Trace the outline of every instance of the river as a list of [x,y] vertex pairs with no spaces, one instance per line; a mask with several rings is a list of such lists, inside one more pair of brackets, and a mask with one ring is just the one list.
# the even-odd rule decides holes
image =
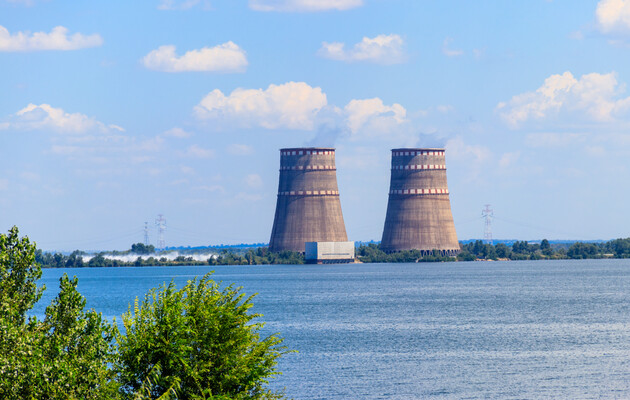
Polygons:
[[79,277],[79,291],[88,299],[88,307],[96,309],[110,320],[121,315],[136,296],[141,297],[151,288],[173,279],[180,287],[188,280],[214,270],[214,279],[241,286],[247,294],[256,294],[253,311],[264,314],[265,332],[279,332],[289,348],[299,351],[282,357],[278,368],[284,374],[272,381],[272,388],[286,388],[287,395],[296,399],[387,399],[626,398],[630,397],[630,295],[630,260],[479,262],[400,264],[353,264],[347,265],[170,267],[45,269],[41,281],[49,288],[33,313],[39,316],[58,290],[58,279],[64,272]]

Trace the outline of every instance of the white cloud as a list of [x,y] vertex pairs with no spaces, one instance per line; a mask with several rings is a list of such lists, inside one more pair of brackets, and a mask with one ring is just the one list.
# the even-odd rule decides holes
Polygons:
[[227,150],[229,154],[242,156],[246,155],[250,155],[254,153],[254,149],[252,146],[241,144],[231,144],[228,148]]
[[630,31],[630,0],[600,0],[596,9],[596,17],[598,25],[601,31],[605,33],[620,32],[626,32]]
[[0,124],[0,130],[5,129],[33,130],[50,129],[62,133],[78,134],[90,131],[109,132],[121,132],[125,130],[117,125],[107,125],[83,114],[77,113],[68,113],[60,108],[55,108],[47,104],[36,105],[31,103],[13,115],[9,116],[9,121]]
[[303,82],[290,82],[280,85],[271,85],[266,89],[236,89],[226,97],[218,88],[207,94],[193,110],[199,119],[206,120],[222,121],[241,127],[260,127],[268,129],[276,129],[280,128],[304,130],[313,130],[316,115],[327,103],[326,96],[319,87],[314,88]]
[[263,186],[263,181],[259,174],[249,174],[245,179],[245,184],[251,188],[259,188]]
[[180,172],[184,174],[190,175],[194,175],[196,172],[194,168],[187,166],[183,165],[181,166],[180,167]]
[[225,193],[226,191],[224,187],[220,185],[205,185],[203,186],[199,186],[195,188],[195,189],[212,193],[215,192],[221,193]]
[[249,3],[250,8],[257,11],[269,11],[292,12],[316,12],[332,10],[337,10],[341,11],[363,6],[363,0],[250,0]]
[[[157,8],[160,10],[187,10],[192,8],[201,3],[201,0],[161,0]],[[210,6],[209,2],[204,2],[205,8],[207,8]]]
[[404,41],[399,35],[393,34],[388,35],[379,35],[373,38],[364,37],[361,42],[355,44],[351,50],[345,50],[345,43],[335,42],[331,43],[323,42],[318,54],[322,57],[340,61],[353,62],[362,61],[373,62],[381,64],[395,64],[404,62],[406,58],[404,50]]
[[22,180],[31,181],[39,181],[40,179],[40,175],[34,172],[27,171],[23,171],[25,172],[20,173],[20,177]]
[[520,152],[508,152],[503,154],[499,161],[499,166],[502,168],[507,168],[512,165],[516,163],[520,157]]
[[486,161],[490,158],[491,154],[490,150],[484,146],[478,145],[467,145],[462,138],[458,136],[447,141],[445,146],[447,157],[458,161],[471,161],[471,165],[476,166]]
[[163,132],[162,136],[167,137],[171,137],[183,139],[184,138],[188,138],[192,136],[192,133],[186,131],[178,127],[175,127],[171,129],[164,132]]
[[250,194],[252,193],[239,192],[235,197],[236,200],[241,200],[249,202],[256,202],[262,200],[263,196],[259,194]]
[[587,146],[586,145],[585,150],[587,154],[593,157],[603,157],[607,155],[606,149],[603,148],[605,147],[599,146]]
[[353,136],[360,133],[369,127],[371,131],[377,131],[383,133],[391,132],[397,126],[406,122],[406,109],[401,105],[396,103],[390,106],[385,105],[380,98],[371,98],[373,99],[351,100],[344,108],[346,115],[348,128]]
[[139,150],[151,152],[157,152],[163,149],[165,140],[159,135],[142,141],[139,146]]
[[463,50],[459,49],[454,49],[450,48],[450,44],[453,40],[453,38],[449,37],[448,37],[444,39],[443,44],[442,50],[443,54],[449,57],[453,57],[460,56],[464,54]]
[[176,47],[172,45],[161,46],[157,49],[152,51],[143,58],[144,67],[154,70],[166,72],[243,72],[246,68],[248,64],[245,52],[239,46],[229,40],[228,42],[212,47],[205,47],[201,49],[188,51],[183,56],[177,56],[176,51]]
[[630,98],[618,98],[624,87],[618,84],[615,72],[606,74],[592,73],[584,75],[578,80],[569,71],[561,75],[553,75],[546,79],[543,85],[534,92],[528,92],[514,96],[509,102],[497,104],[497,110],[505,121],[515,129],[525,122],[531,120],[540,120],[563,114],[569,114],[574,118],[584,118],[596,121],[610,121],[630,108]]
[[[246,128],[289,129],[315,131],[316,135],[309,144],[314,146],[333,145],[338,137],[344,137],[352,140],[365,139],[385,139],[403,144],[414,145],[417,138],[412,132],[406,109],[402,105],[395,103],[390,105],[384,104],[380,98],[362,99],[353,99],[342,108],[327,103],[326,94],[319,88],[314,88],[303,82],[290,82],[280,85],[271,85],[266,89],[237,89],[227,96],[218,90],[212,91],[193,109],[199,119],[213,122],[208,125],[218,130],[223,126]],[[239,145],[232,145],[228,147],[229,154],[244,155],[254,151],[250,146]],[[440,112],[450,113],[451,107],[440,107]]]
[[70,156],[78,155],[79,154],[83,153],[83,149],[81,147],[72,145],[53,145],[51,148],[51,153],[59,155]]
[[58,26],[52,29],[51,33],[39,32],[18,32],[12,35],[9,32],[6,28],[0,25],[0,51],[10,52],[29,51],[52,50],[76,50],[80,49],[100,46],[104,43],[100,35],[96,34],[90,35],[84,35],[80,33],[76,33],[72,35],[68,35],[68,29],[62,26]]
[[434,108],[437,110],[437,111],[443,114],[446,114],[454,111],[454,107],[451,105],[439,105]]
[[7,190],[9,185],[9,183],[8,179],[0,178],[0,190]]
[[191,145],[184,154],[185,157],[199,158],[206,159],[214,157],[215,153],[214,150],[210,149],[206,149],[199,146],[195,144],[196,145]]
[[587,135],[579,133],[566,133],[544,132],[542,133],[532,133],[527,135],[525,139],[525,144],[531,147],[547,147],[551,148],[556,147],[566,147],[578,143],[583,143]]

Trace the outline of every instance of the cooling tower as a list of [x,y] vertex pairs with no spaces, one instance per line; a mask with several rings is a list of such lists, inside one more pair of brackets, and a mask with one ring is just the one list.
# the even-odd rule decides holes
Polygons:
[[442,255],[456,255],[460,249],[454,225],[450,204],[446,173],[444,149],[432,149],[405,148],[392,150],[391,179],[387,212],[381,244],[381,249],[387,252],[416,249],[427,253],[438,249]]
[[270,251],[279,251],[288,250],[300,252],[305,252],[305,242],[343,242],[348,241],[342,214],[336,177],[335,152],[334,148],[288,148],[281,150],[279,184],[275,217],[269,247]]

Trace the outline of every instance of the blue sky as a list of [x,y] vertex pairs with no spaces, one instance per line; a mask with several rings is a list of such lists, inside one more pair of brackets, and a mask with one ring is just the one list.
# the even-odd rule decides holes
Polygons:
[[144,221],[149,221],[151,242],[157,241],[154,220],[160,212],[167,219],[166,245],[196,245],[268,241],[275,209],[280,147],[336,146],[339,186],[347,231],[351,240],[380,240],[385,216],[389,178],[390,148],[445,146],[452,209],[459,239],[483,237],[482,207],[490,203],[494,209],[493,237],[525,239],[607,239],[630,236],[630,217],[627,211],[630,145],[630,0],[415,1],[389,0],[221,0],[72,2],[57,0],[0,0],[0,230],[16,225],[43,249],[124,249],[143,239]]

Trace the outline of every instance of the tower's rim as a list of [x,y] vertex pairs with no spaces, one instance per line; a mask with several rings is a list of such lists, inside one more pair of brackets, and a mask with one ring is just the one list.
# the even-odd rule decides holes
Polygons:
[[432,148],[397,148],[391,149],[392,152],[397,151],[443,151],[446,149],[444,148],[440,148],[434,147]]
[[328,151],[335,151],[335,148],[331,147],[299,147],[295,148],[282,148],[278,151],[297,151],[310,150],[314,150],[321,151],[319,150]]

